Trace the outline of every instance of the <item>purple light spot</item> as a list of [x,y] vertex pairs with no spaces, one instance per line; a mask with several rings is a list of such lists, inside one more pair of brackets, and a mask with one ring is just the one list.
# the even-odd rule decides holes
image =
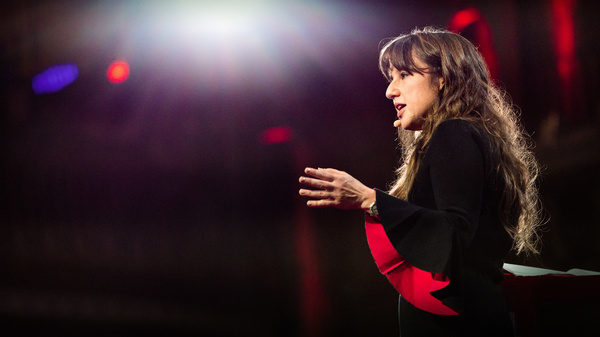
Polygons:
[[34,76],[32,80],[32,85],[34,93],[38,95],[43,94],[47,94],[57,92],[61,90],[76,80],[78,76],[78,67],[73,63],[51,66],[42,72]]

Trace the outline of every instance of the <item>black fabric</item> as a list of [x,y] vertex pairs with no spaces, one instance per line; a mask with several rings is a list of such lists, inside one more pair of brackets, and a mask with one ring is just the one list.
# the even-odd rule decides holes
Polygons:
[[[505,324],[508,316],[498,282],[503,278],[502,263],[505,256],[511,248],[512,240],[500,222],[498,210],[501,193],[497,171],[498,156],[492,150],[486,134],[476,126],[464,120],[450,120],[442,123],[437,127],[426,149],[408,200],[404,201],[377,190],[376,197],[381,222],[392,244],[403,258],[417,268],[431,272],[446,274],[450,279],[449,286],[432,294],[449,306],[463,312],[459,315],[442,319],[450,332],[452,323],[461,326],[477,326],[483,320],[492,324]],[[413,323],[404,323],[404,317],[414,317],[416,308],[406,308],[400,312],[401,325],[407,324],[419,331],[418,320]],[[482,311],[481,306],[486,303],[494,307]],[[498,326],[496,330],[506,331],[506,327]],[[502,318],[492,319],[497,314]]]
[[459,315],[447,316],[434,314],[418,309],[400,296],[399,302],[400,336],[404,337],[431,336],[490,337],[494,336],[503,337],[514,336],[514,329],[506,308],[501,286],[479,273],[468,270],[465,284],[468,288],[469,295],[465,300],[465,308],[477,308],[477,310],[467,310]]

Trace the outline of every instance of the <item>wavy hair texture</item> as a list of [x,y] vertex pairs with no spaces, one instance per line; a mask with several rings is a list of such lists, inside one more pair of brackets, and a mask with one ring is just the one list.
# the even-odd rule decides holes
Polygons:
[[[462,119],[471,122],[490,135],[492,146],[499,159],[497,170],[504,182],[504,186],[499,213],[503,226],[512,237],[517,254],[526,253],[538,254],[540,238],[537,230],[542,223],[541,206],[536,182],[539,172],[539,167],[532,151],[532,143],[519,122],[517,112],[504,91],[497,88],[491,81],[488,69],[482,57],[472,43],[460,35],[441,29],[427,27],[393,39],[383,46],[380,52],[379,67],[384,76],[390,81],[392,67],[409,73],[430,74],[433,82],[443,77],[444,84],[431,110],[426,116],[422,130],[415,132],[398,129],[399,141],[402,149],[402,153],[396,179],[390,189],[389,193],[402,199],[407,200],[425,149],[435,129],[441,122],[451,119]],[[418,68],[415,64],[414,57],[423,62],[427,68]]]

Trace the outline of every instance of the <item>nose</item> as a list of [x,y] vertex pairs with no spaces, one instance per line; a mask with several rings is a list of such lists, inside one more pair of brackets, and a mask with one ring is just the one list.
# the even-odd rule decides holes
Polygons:
[[385,94],[388,99],[394,99],[394,98],[399,96],[400,94],[400,92],[398,88],[395,84],[393,80],[388,86]]

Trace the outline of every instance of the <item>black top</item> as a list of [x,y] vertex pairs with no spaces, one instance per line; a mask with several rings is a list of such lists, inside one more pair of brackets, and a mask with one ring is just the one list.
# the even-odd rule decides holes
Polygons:
[[476,275],[496,284],[503,278],[502,260],[512,247],[512,240],[500,222],[499,210],[502,182],[497,169],[499,159],[490,146],[489,136],[472,123],[456,119],[442,122],[435,130],[427,146],[407,202],[376,189],[376,197],[380,220],[391,243],[403,258],[415,267],[426,271],[446,274],[451,280],[447,287],[432,294],[449,306],[461,310],[473,310],[464,307],[468,300],[473,280],[467,275]]

